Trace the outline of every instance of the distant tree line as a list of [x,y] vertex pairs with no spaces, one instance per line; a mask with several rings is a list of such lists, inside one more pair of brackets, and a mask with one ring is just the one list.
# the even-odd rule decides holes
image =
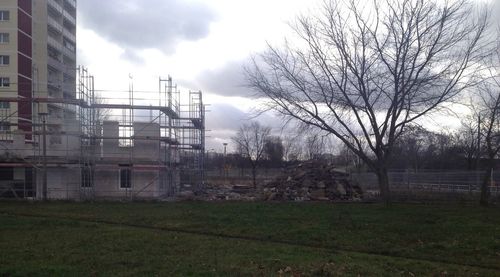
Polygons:
[[[415,127],[405,133],[397,142],[394,147],[394,155],[389,164],[389,170],[402,170],[416,172],[430,170],[442,171],[451,170],[467,170],[471,171],[482,170],[486,168],[488,161],[485,139],[483,134],[478,135],[478,124],[473,124],[465,119],[460,129],[452,131],[433,132],[421,127]],[[269,134],[263,138],[262,153],[254,163],[256,167],[280,168],[307,160],[323,160],[339,167],[345,167],[352,171],[365,171],[369,170],[357,156],[341,143],[333,144],[330,138],[318,134],[300,135],[288,135],[282,136]],[[226,155],[225,160],[223,153],[207,153],[206,166],[207,170],[218,170],[222,168],[225,162],[232,168],[252,168],[252,162],[242,148],[237,148],[237,150]]]

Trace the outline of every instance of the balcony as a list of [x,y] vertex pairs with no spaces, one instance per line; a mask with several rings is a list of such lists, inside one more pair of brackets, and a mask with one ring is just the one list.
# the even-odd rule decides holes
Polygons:
[[48,17],[48,25],[52,27],[52,28],[60,33],[62,33],[63,27],[58,21],[51,17]]
[[69,65],[76,68],[76,55],[74,51],[65,47],[64,46],[62,50],[63,56],[62,63],[65,65]]
[[[63,52],[67,56],[74,60],[75,60],[76,47],[75,43],[66,38],[64,38],[63,41],[62,46],[63,44]],[[70,52],[64,51],[64,50],[68,50]]]
[[63,86],[64,97],[67,98],[75,99],[76,97],[76,84],[74,83],[64,83]]
[[60,51],[61,48],[63,48],[63,46],[61,42],[57,40],[50,36],[48,36],[47,39],[48,45],[52,46],[52,48],[53,48]]
[[65,37],[69,40],[73,42],[76,42],[76,38],[75,35],[71,34],[71,33],[67,31],[65,32],[64,33],[64,37]]
[[48,66],[49,66],[55,71],[60,72],[64,72],[64,67],[62,63],[58,60],[55,58],[49,56],[48,60],[47,61]]
[[57,13],[62,14],[63,12],[63,7],[58,3],[54,0],[48,0],[48,6],[56,11]]
[[59,77],[54,74],[53,75],[49,74],[48,79],[49,84],[52,84],[60,87],[63,82],[62,78]]
[[62,91],[62,87],[61,83],[56,81],[52,82],[49,81],[48,84],[48,91],[49,97],[58,98],[62,97],[61,96]]
[[75,9],[77,8],[76,0],[65,0],[65,3],[67,3]]
[[76,20],[72,15],[65,11],[64,10],[63,15],[64,19],[66,20],[73,25],[76,26]]

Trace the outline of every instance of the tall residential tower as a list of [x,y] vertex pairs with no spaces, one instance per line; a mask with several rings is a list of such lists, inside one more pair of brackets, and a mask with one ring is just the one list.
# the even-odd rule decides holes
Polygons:
[[[76,99],[76,0],[0,0],[0,155],[4,164],[0,169],[0,180],[27,179],[31,172],[20,166],[16,168],[15,162],[20,160],[34,163],[35,151],[41,151],[41,141],[37,141],[36,134],[43,128],[48,135],[44,138],[45,150],[52,156],[63,155],[58,149],[67,149],[61,135],[68,131],[65,126],[72,126],[68,122],[77,120],[75,107],[65,104],[64,100]],[[12,167],[5,163],[10,159]]]

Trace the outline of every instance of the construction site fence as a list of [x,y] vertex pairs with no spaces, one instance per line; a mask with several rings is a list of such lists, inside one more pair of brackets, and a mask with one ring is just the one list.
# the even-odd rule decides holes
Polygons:
[[[174,197],[173,193],[163,190],[151,190],[143,191],[139,189],[121,189],[120,193],[115,190],[102,190],[94,191],[89,188],[74,189],[75,184],[68,184],[68,188],[48,188],[47,190],[48,200],[55,200],[74,201],[83,200],[81,201],[90,200],[155,200],[168,199]],[[23,189],[12,187],[8,191],[4,191],[0,198],[1,199],[17,199],[38,200],[42,200],[41,195],[37,195],[36,189]]]
[[[405,172],[389,172],[389,182],[392,199],[398,201],[441,202],[451,202],[455,201],[478,202],[481,194],[481,187],[484,182],[486,171],[429,171],[413,172],[407,171]],[[380,193],[376,174],[372,173],[351,173],[350,179],[361,186],[367,199],[380,199]],[[500,202],[500,172],[494,171],[491,175],[491,180],[489,184],[489,188],[491,200],[495,202]]]

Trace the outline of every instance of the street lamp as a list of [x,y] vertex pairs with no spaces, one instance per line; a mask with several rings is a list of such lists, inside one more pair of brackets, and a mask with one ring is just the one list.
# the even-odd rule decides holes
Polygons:
[[48,187],[47,166],[47,131],[46,122],[47,120],[48,112],[42,112],[38,114],[42,117],[42,200],[46,201],[48,199],[47,194],[48,196]]
[[226,183],[227,173],[226,161],[227,147],[228,143],[223,143],[224,149],[223,163],[224,179],[224,183]]

